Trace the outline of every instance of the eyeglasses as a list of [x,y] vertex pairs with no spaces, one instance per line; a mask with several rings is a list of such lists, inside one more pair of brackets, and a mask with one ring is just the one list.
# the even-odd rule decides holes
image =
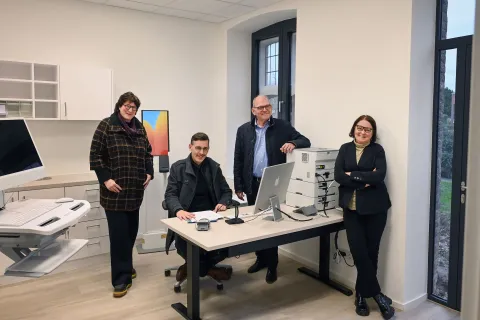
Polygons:
[[209,147],[205,147],[203,148],[199,146],[195,146],[194,150],[195,149],[198,153],[199,152],[203,151],[203,153],[207,153],[209,151]]
[[124,107],[128,110],[131,110],[136,111],[137,109],[138,108],[134,105],[129,105],[131,106],[125,105],[122,106]]
[[374,130],[372,128],[360,126],[361,125],[356,125],[356,129],[359,131],[364,131],[366,133],[370,133]]
[[265,110],[265,111],[272,108],[272,105],[267,105],[263,106],[254,107],[252,108],[258,111],[262,111]]

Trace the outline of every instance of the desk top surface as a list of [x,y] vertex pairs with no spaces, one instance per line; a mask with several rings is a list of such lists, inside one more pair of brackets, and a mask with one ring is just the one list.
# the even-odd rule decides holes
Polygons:
[[[328,218],[321,213],[313,218],[313,220],[299,222],[291,219],[283,215],[284,219],[277,222],[265,220],[266,215],[272,217],[271,213],[262,215],[255,218],[250,216],[243,218],[245,223],[233,225],[227,224],[224,219],[210,223],[210,230],[206,231],[197,231],[195,223],[189,223],[176,218],[163,219],[162,222],[166,224],[170,229],[184,238],[194,243],[205,250],[210,251],[274,237],[336,223],[343,221],[343,212],[339,210],[327,210]],[[282,204],[281,209],[295,218],[300,219],[306,219],[309,217],[291,212],[296,209]],[[240,213],[245,213],[252,212],[254,208],[253,206],[239,208]],[[234,215],[234,208],[220,213],[225,216]]]

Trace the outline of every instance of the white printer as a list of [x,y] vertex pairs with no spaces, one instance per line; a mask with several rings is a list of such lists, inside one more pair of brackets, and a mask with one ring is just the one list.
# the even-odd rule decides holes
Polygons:
[[329,210],[337,207],[338,199],[338,183],[334,181],[334,173],[335,161],[338,154],[338,149],[314,148],[303,148],[301,149],[296,149],[291,153],[287,154],[287,162],[295,162],[295,164],[286,196],[286,204],[290,206],[299,208],[314,205],[318,211]]

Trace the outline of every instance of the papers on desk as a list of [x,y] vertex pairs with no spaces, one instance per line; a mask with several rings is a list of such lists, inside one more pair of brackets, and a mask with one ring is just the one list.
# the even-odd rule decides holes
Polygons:
[[195,214],[195,218],[194,218],[187,220],[190,223],[196,223],[198,220],[206,218],[207,219],[211,222],[214,222],[218,220],[223,218],[223,215],[218,214],[213,211],[201,211],[199,212],[193,212],[191,213]]

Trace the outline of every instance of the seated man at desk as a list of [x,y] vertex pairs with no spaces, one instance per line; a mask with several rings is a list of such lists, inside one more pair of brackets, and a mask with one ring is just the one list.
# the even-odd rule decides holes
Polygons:
[[[165,193],[165,199],[170,218],[175,216],[183,220],[194,218],[195,212],[212,210],[216,212],[226,210],[227,203],[232,200],[232,191],[227,183],[218,163],[207,156],[209,149],[209,137],[204,133],[197,133],[192,136],[189,147],[191,152],[189,156],[172,164]],[[200,277],[208,275],[217,280],[228,280],[231,276],[231,269],[216,267],[216,264],[228,257],[223,250],[208,252],[200,248]],[[187,278],[187,243],[183,238],[175,234],[175,242],[178,254],[183,257],[186,263],[177,270],[176,279],[181,282]],[[169,229],[166,244],[168,248],[173,241],[173,234]]]

